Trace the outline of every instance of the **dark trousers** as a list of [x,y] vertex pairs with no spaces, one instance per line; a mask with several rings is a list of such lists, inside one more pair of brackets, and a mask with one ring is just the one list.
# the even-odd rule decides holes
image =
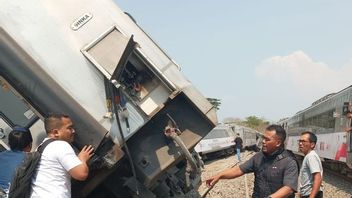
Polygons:
[[[319,191],[315,197],[316,198],[323,198],[323,192],[321,191]],[[302,198],[309,198],[309,194],[308,196],[302,196]]]

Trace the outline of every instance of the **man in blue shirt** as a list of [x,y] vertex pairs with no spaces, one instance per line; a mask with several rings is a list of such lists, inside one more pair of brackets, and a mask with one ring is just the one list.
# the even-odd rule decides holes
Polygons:
[[0,152],[0,187],[3,191],[7,192],[9,188],[16,169],[22,162],[25,156],[25,152],[30,152],[32,145],[32,140],[33,142],[32,136],[29,130],[25,128],[16,126],[9,134],[8,138],[8,142],[11,150]]

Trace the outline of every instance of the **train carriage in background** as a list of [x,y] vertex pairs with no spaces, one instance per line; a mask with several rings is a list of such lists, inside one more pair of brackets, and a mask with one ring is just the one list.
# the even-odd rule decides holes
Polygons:
[[248,150],[258,150],[258,146],[257,144],[258,140],[261,135],[258,131],[247,127],[231,124],[221,124],[217,126],[195,146],[195,151],[197,151],[203,160],[210,158],[222,156],[227,155],[234,153],[234,140],[237,134],[237,132],[243,141],[243,149]]
[[301,132],[310,131],[316,134],[318,139],[317,144],[315,149],[318,154],[324,161],[324,165],[336,170],[338,170],[352,177],[352,149],[351,134],[344,131],[351,126],[351,120],[346,117],[347,112],[351,111],[352,91],[352,86],[350,86],[336,93],[329,94],[312,103],[310,107],[298,112],[293,116],[287,119],[282,119],[279,123],[286,129],[288,136],[286,144],[286,148],[298,154],[303,155],[299,153],[298,141]]

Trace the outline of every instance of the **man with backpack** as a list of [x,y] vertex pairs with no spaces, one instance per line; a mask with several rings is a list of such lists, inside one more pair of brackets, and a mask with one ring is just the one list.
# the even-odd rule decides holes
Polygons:
[[70,144],[73,142],[75,130],[74,129],[73,124],[69,116],[61,113],[54,113],[45,118],[44,123],[47,136],[43,142],[51,138],[56,140],[47,145],[41,155],[41,159],[37,168],[37,173],[32,182],[31,192],[31,196],[36,198],[41,197],[45,198],[50,197],[71,197],[71,177],[77,180],[83,181],[88,177],[89,169],[87,165],[87,162],[93,154],[93,146],[84,146],[77,156]]
[[11,182],[15,172],[16,168],[21,164],[25,157],[25,152],[30,152],[32,145],[32,141],[33,141],[31,133],[28,129],[19,126],[15,126],[8,136],[8,141],[11,150],[5,151],[0,153],[0,186],[1,192],[3,197],[5,197],[9,190]]
[[240,165],[223,171],[216,175],[206,180],[206,184],[211,187],[215,185],[220,179],[229,179],[236,178],[245,174],[248,173],[254,172],[255,178],[252,198],[278,198],[295,197],[294,192],[297,191],[298,169],[299,169],[298,164],[292,153],[284,149],[284,144],[286,137],[286,132],[280,125],[269,125],[266,129],[263,135],[263,142],[262,151],[255,154],[252,158]]

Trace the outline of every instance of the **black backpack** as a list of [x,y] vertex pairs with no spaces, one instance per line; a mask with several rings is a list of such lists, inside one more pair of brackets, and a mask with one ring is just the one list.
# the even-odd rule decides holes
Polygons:
[[26,154],[26,156],[24,160],[21,165],[17,168],[10,186],[9,194],[9,198],[28,198],[30,197],[31,189],[31,183],[37,167],[41,158],[41,155],[47,145],[52,142],[56,140],[54,139],[48,139],[37,148],[37,151]]

